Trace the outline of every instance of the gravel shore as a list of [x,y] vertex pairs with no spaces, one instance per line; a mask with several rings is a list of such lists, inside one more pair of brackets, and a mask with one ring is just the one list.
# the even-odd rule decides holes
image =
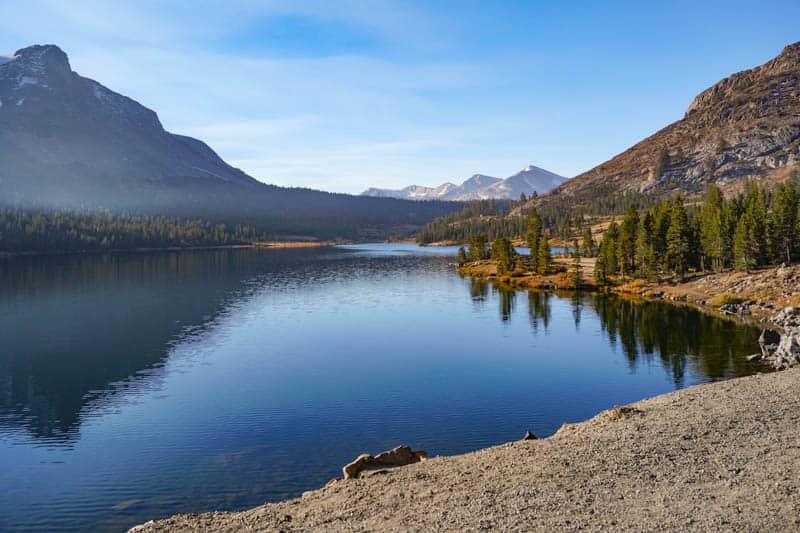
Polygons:
[[296,499],[233,513],[217,512],[194,515],[179,515],[133,528],[138,532],[169,531],[298,531],[302,530],[387,531],[533,530],[538,531],[799,531],[800,523],[800,368],[786,371],[697,386],[603,412],[587,422],[565,426],[549,439],[514,442],[459,456],[441,457],[404,467],[370,473],[359,479],[340,481]]

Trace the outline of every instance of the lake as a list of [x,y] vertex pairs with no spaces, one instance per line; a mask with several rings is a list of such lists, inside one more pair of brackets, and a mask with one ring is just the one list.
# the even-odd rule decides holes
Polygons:
[[563,423],[584,420],[607,408],[695,384],[740,376],[766,370],[745,357],[757,351],[758,329],[660,302],[641,303],[609,296],[506,291],[458,277],[452,264],[457,248],[421,248],[401,243],[313,249],[247,249],[27,257],[0,259],[0,530],[122,530],[134,524],[180,512],[235,510],[301,494],[341,474],[341,467],[362,452],[375,453],[404,443],[436,455],[456,454],[521,438],[528,429],[540,436],[551,435]]

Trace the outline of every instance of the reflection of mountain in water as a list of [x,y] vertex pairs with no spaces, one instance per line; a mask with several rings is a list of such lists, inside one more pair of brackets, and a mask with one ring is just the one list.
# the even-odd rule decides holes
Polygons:
[[[334,249],[301,250],[226,250],[95,256],[26,257],[0,262],[0,427],[25,430],[36,438],[53,443],[73,443],[83,419],[112,406],[118,391],[137,391],[160,386],[161,368],[175,343],[213,328],[216,318],[264,291],[288,290],[368,279],[376,288],[401,275],[414,280],[430,272],[432,266],[450,274],[449,257],[425,258],[412,255],[378,256]],[[563,327],[557,327],[554,306],[569,306],[577,332],[598,326],[609,343],[620,348],[632,371],[652,363],[660,364],[679,388],[690,370],[711,379],[744,375],[759,369],[744,359],[753,349],[759,331],[684,308],[656,302],[638,303],[602,295],[529,292],[527,312],[533,335],[563,334]],[[467,286],[475,306],[498,305],[501,322],[508,323],[525,308],[524,295],[493,288],[475,280]],[[335,298],[343,298],[351,289],[345,285]]]
[[81,410],[88,404],[102,404],[116,390],[128,390],[130,383],[125,382],[116,387],[108,386],[163,364],[172,344],[184,333],[194,333],[211,323],[230,301],[248,289],[247,281],[259,275],[290,270],[307,250],[284,250],[272,255],[254,250],[216,250],[210,251],[80,256],[30,257],[0,261],[0,425],[23,427],[35,436],[56,442],[72,440],[80,422]]

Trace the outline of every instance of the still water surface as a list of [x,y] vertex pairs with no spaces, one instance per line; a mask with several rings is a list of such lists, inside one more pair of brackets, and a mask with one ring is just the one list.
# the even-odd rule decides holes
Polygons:
[[363,451],[376,452],[404,443],[436,455],[459,453],[520,438],[527,429],[542,437],[554,433],[563,421],[579,421],[609,407],[694,384],[763,371],[744,357],[755,351],[758,330],[662,303],[635,303],[611,297],[501,291],[457,276],[451,264],[456,249],[383,244],[320,249],[282,250],[220,250],[84,256],[29,257],[0,260],[0,530],[120,530],[143,521],[180,512],[244,508],[316,488],[340,472],[340,467]]

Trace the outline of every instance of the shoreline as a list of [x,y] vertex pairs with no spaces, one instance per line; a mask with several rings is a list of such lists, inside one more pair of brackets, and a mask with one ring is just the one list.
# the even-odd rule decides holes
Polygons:
[[800,397],[795,393],[800,382],[800,368],[693,386],[604,411],[586,421],[565,425],[552,436],[538,440],[520,440],[460,455],[437,457],[407,466],[375,471],[356,479],[333,482],[296,498],[241,511],[178,515],[136,526],[131,532],[266,530],[434,530],[501,529],[546,531],[587,529],[592,530],[792,530],[800,527],[800,449]]
[[96,255],[107,254],[182,251],[218,250],[231,249],[270,248],[307,248],[333,246],[350,243],[345,241],[340,242],[334,241],[267,241],[242,244],[202,246],[180,246],[125,248],[117,248],[101,250],[69,250],[6,252],[0,251],[0,259],[23,257],[66,255]]
[[[596,284],[592,276],[594,259],[582,259],[583,277],[580,289],[592,292],[602,292],[654,301],[665,301],[680,305],[688,305],[721,317],[740,319],[749,323],[759,323],[782,332],[794,326],[780,318],[780,312],[788,308],[800,308],[800,265],[765,268],[748,272],[699,273],[688,276],[681,282],[665,279],[651,281],[640,279],[629,279],[617,284],[603,287]],[[496,261],[484,260],[463,265],[458,267],[459,274],[497,284],[515,290],[575,290],[575,286],[568,281],[560,286],[558,273],[543,276],[527,273],[497,275]],[[554,266],[568,273],[570,263],[565,258],[554,258]]]

